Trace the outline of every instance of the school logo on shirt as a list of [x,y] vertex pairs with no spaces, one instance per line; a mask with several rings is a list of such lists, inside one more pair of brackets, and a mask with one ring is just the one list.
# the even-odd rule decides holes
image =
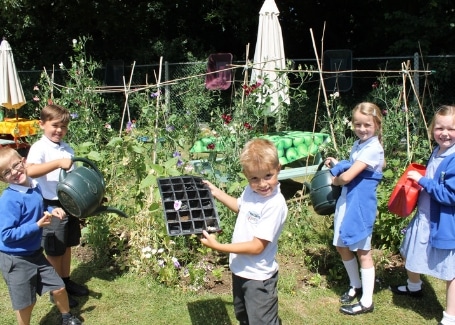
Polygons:
[[249,211],[247,215],[247,219],[249,222],[253,224],[257,224],[259,222],[260,218],[261,218],[259,214],[258,214],[253,211]]

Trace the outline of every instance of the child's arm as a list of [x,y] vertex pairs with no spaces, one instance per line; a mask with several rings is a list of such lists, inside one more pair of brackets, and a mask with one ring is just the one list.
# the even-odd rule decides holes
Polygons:
[[58,159],[43,163],[39,164],[27,164],[27,173],[29,177],[34,178],[40,177],[45,175],[57,169],[61,168],[66,170],[70,169],[73,163],[72,159],[70,158],[60,158],[62,159]]
[[333,178],[332,184],[338,186],[342,186],[349,183],[364,170],[366,169],[368,165],[366,163],[356,160],[349,169],[345,171],[345,172],[338,176]]
[[208,181],[203,179],[203,183],[207,185],[209,188],[214,198],[218,200],[231,210],[236,213],[238,213],[239,212],[238,203],[236,198],[229,195]]
[[206,238],[201,238],[201,242],[206,246],[215,250],[228,253],[243,254],[257,255],[263,252],[269,242],[265,240],[254,237],[251,241],[245,242],[234,243],[224,244],[218,242],[215,237],[212,236],[204,230],[202,235]]

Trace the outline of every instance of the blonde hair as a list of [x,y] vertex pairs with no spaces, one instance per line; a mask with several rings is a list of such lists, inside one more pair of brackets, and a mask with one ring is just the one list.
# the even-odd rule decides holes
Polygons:
[[0,149],[0,174],[7,169],[10,168],[9,164],[12,158],[16,157],[20,159],[22,159],[22,157],[16,150],[9,147],[3,147],[1,148]]
[[455,106],[453,105],[443,105],[438,108],[438,109],[433,117],[428,130],[429,134],[431,140],[435,140],[434,139],[433,133],[434,135],[435,120],[437,116],[447,116],[451,115],[455,120]]
[[383,135],[382,126],[382,117],[383,117],[380,109],[376,104],[369,102],[361,102],[354,107],[352,111],[352,115],[354,115],[354,113],[359,112],[364,115],[372,116],[375,126],[378,131],[377,135],[380,142],[382,145],[382,133]]
[[41,111],[40,116],[40,120],[44,123],[52,120],[59,119],[61,123],[65,123],[68,124],[70,120],[70,115],[69,111],[65,108],[59,105],[53,104],[49,104],[44,107]]
[[260,138],[256,138],[246,143],[240,155],[240,163],[244,172],[245,170],[262,169],[268,169],[266,168],[275,169],[280,166],[277,150],[275,144],[268,140]]

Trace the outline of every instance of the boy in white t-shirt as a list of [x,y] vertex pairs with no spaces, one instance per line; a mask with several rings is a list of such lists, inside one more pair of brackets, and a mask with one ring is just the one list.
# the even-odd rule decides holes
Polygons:
[[[74,151],[63,139],[67,133],[70,120],[70,113],[66,108],[53,104],[48,104],[41,110],[39,126],[43,131],[43,136],[31,146],[27,159],[27,171],[29,176],[36,179],[40,185],[45,203],[51,206],[63,207],[57,196],[57,186],[61,169],[71,170]],[[90,293],[86,287],[70,279],[72,248],[80,244],[81,231],[80,220],[76,217],[68,215],[62,220],[53,220],[50,226],[44,229],[42,245],[48,259],[64,282],[69,296],[70,307],[75,307],[79,302],[71,296],[86,296]],[[50,299],[54,301],[51,294]]]
[[204,230],[201,242],[206,246],[219,251],[230,253],[229,262],[233,280],[233,293],[235,314],[241,325],[266,325],[279,324],[277,287],[278,277],[278,264],[275,258],[278,247],[278,239],[283,227],[288,211],[285,199],[281,193],[278,177],[281,167],[275,145],[270,141],[263,139],[253,139],[246,144],[240,156],[240,161],[244,174],[248,180],[249,184],[239,198],[232,197],[208,181],[204,181],[209,187],[214,197],[230,209],[238,214],[231,244],[221,244]]

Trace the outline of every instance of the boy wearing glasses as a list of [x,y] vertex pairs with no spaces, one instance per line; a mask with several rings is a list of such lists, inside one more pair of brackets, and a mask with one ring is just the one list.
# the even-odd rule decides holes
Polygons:
[[28,177],[22,158],[13,148],[1,148],[0,153],[0,180],[9,184],[0,197],[0,206],[2,213],[0,220],[0,269],[8,288],[12,306],[16,313],[18,325],[30,325],[32,311],[36,302],[36,294],[42,295],[48,291],[52,292],[57,306],[62,315],[62,325],[76,325],[83,324],[75,316],[71,315],[67,294],[64,283],[44,255],[41,246],[41,240],[43,228],[48,226],[53,219],[61,219],[66,215],[62,208],[49,209],[52,214],[45,210],[42,194],[37,182]]

